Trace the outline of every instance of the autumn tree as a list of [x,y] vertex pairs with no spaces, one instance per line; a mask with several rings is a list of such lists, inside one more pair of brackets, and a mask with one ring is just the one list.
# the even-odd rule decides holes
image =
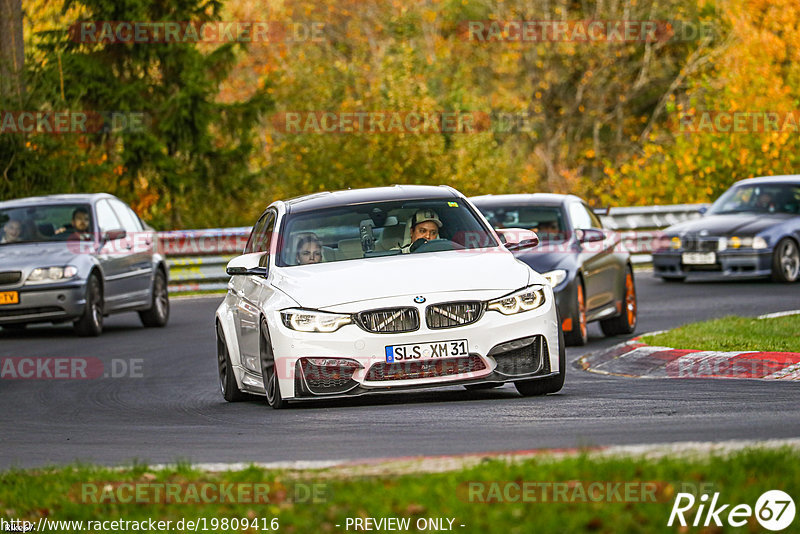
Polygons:
[[22,103],[24,92],[24,50],[21,0],[0,0],[0,94],[11,100],[15,100],[18,104]]
[[[0,144],[0,160],[16,158],[9,170],[9,184],[2,196],[80,190],[113,192],[132,203],[139,213],[162,227],[206,226],[232,223],[238,219],[237,207],[255,171],[247,159],[254,149],[254,124],[270,104],[264,93],[256,90],[247,100],[227,103],[217,101],[220,84],[235,61],[237,44],[202,46],[190,41],[166,42],[154,38],[145,42],[116,42],[112,39],[76,39],[69,27],[85,21],[185,21],[200,23],[220,19],[220,2],[193,1],[168,4],[149,0],[121,3],[99,0],[65,1],[62,9],[79,13],[79,17],[40,35],[35,44],[40,61],[30,67],[29,76],[37,90],[29,103],[33,109],[86,110],[105,114],[136,115],[144,117],[144,128],[116,128],[107,122],[97,133],[32,136],[21,149],[16,140]],[[229,208],[227,221],[217,208],[222,202]],[[95,172],[85,173],[85,167],[94,167]]]

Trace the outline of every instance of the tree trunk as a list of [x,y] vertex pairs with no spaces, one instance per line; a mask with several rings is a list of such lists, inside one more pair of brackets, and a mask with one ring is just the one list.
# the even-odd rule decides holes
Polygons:
[[21,0],[0,0],[0,97],[13,101],[16,100],[21,107],[23,101],[24,89],[23,71],[24,65],[24,50]]

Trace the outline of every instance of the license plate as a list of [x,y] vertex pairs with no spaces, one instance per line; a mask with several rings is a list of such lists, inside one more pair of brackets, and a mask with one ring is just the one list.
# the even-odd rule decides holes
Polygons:
[[714,252],[702,253],[690,252],[686,252],[682,254],[682,263],[688,265],[708,265],[716,263],[716,256]]
[[19,303],[19,294],[15,290],[10,292],[0,292],[0,305],[16,304]]
[[388,346],[385,346],[386,362],[390,363],[410,361],[427,360],[463,356],[469,355],[467,340],[456,340],[454,341],[449,341]]

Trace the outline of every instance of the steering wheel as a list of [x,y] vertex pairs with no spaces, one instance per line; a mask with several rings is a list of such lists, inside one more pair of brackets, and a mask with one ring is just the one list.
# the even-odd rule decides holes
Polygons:
[[420,238],[413,243],[409,249],[411,253],[425,252],[448,251],[460,249],[463,249],[464,247],[452,241],[445,239],[441,239],[427,240]]

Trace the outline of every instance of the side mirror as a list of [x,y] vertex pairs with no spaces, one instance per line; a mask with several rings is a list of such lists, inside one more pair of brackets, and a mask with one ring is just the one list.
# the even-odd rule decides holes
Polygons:
[[505,247],[510,251],[519,251],[536,247],[539,243],[539,239],[536,233],[532,231],[518,228],[504,228],[495,230],[504,242]]
[[113,241],[120,239],[124,239],[127,235],[126,231],[121,229],[107,231],[102,234],[102,238],[103,242]]
[[265,276],[268,268],[261,266],[262,259],[268,252],[256,252],[242,255],[232,259],[226,266],[226,273],[231,276],[242,275],[256,275]]
[[702,206],[697,210],[700,215],[705,215],[708,210],[708,206]]
[[579,243],[587,243],[603,241],[606,237],[604,231],[597,229],[576,229],[576,236]]

